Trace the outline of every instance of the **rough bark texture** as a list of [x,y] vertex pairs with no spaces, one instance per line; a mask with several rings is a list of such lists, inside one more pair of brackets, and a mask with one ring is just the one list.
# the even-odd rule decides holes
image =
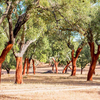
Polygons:
[[69,63],[70,65],[71,61],[69,61],[66,66],[62,72],[62,73],[66,73],[65,72],[69,66]]
[[22,57],[16,57],[16,77],[15,75],[16,78],[15,83],[17,84],[21,84],[23,82],[22,79]]
[[35,67],[34,60],[32,58],[33,66],[33,72],[35,75]]
[[24,65],[23,71],[23,75],[25,75],[25,71],[27,62],[27,58],[25,58]]
[[90,68],[88,73],[87,80],[88,81],[92,81],[92,77],[95,70],[95,67],[100,53],[100,45],[98,45],[98,49],[97,54],[94,54],[94,42],[89,42],[90,49],[92,61],[91,62]]

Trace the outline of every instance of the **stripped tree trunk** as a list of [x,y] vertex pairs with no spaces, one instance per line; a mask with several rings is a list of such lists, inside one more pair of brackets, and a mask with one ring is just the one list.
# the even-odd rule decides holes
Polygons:
[[27,74],[29,74],[30,62],[28,58],[27,59]]
[[0,84],[1,82],[1,68],[2,64],[0,62]]
[[34,60],[32,58],[33,66],[33,72],[35,75],[35,67]]
[[58,66],[59,62],[57,62],[53,59],[55,58],[52,58],[54,62],[56,70],[56,73],[58,73]]
[[23,82],[22,79],[22,57],[16,57],[16,77],[15,75],[16,78],[15,83],[20,84]]
[[73,49],[71,55],[72,57],[72,71],[71,76],[75,76],[76,74],[76,62],[79,55],[82,49],[83,48],[78,48],[76,52],[75,58],[74,55],[74,51]]
[[97,54],[94,54],[94,42],[89,42],[90,49],[92,61],[90,67],[87,78],[87,81],[92,81],[92,77],[95,70],[95,67],[100,53],[100,45],[98,45],[98,49]]
[[1,68],[2,64],[4,61],[7,54],[11,49],[13,46],[13,44],[8,43],[8,44],[4,50],[3,51],[0,57],[0,83],[1,81]]
[[76,74],[76,64],[77,58],[74,58],[73,56],[72,61],[72,72],[71,76],[75,76]]
[[25,71],[27,62],[27,58],[25,58],[24,65],[23,71],[23,75],[25,75]]
[[67,64],[65,68],[63,69],[62,73],[66,73],[65,72],[69,66],[69,64],[72,62],[70,61],[68,62],[67,63]]
[[55,62],[56,72],[57,74],[58,72],[58,66],[59,62]]

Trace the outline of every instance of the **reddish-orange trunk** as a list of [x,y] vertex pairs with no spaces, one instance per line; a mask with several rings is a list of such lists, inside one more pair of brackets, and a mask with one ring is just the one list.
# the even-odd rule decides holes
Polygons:
[[62,73],[66,73],[65,72],[69,66],[69,65],[71,62],[70,60],[69,62],[66,66],[62,72]]
[[29,72],[30,64],[29,59],[27,59],[27,74],[29,74]]
[[0,84],[1,82],[1,68],[2,64],[0,62]]
[[33,72],[35,75],[35,67],[34,60],[32,58],[33,66]]
[[87,79],[87,81],[92,81],[92,77],[94,72],[95,72],[95,67],[100,53],[100,45],[98,45],[98,50],[96,55],[95,53],[94,42],[89,42],[90,50],[92,60],[88,74]]
[[92,81],[92,77],[95,70],[96,62],[97,64],[97,59],[93,60],[92,60],[88,74],[87,79],[87,81]]
[[11,49],[13,46],[13,44],[8,43],[8,44],[4,50],[3,51],[0,57],[0,83],[1,81],[1,70],[2,64],[4,61],[7,54]]
[[58,64],[60,63],[56,62],[55,61],[56,73],[58,73]]
[[25,58],[24,64],[23,75],[25,75],[26,64],[27,62],[27,58]]
[[72,58],[72,72],[71,76],[75,76],[76,74],[76,62],[77,58]]
[[16,77],[15,75],[16,78],[15,83],[17,84],[21,84],[23,82],[22,79],[22,57],[16,57]]
[[58,73],[58,66],[59,62],[56,62],[54,58],[52,58],[54,62],[56,69],[56,73]]

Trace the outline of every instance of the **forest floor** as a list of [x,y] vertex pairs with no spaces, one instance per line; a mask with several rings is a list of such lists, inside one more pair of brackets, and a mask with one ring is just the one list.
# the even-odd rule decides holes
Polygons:
[[62,74],[63,67],[58,67],[58,74],[54,73],[51,73],[51,69],[53,68],[46,66],[41,66],[36,68],[36,72],[35,76],[32,72],[33,72],[32,68],[30,68],[30,73],[27,75],[23,75],[23,84],[19,85],[18,84],[14,84],[15,78],[15,70],[11,70],[9,76],[8,73],[7,75],[5,70],[2,70],[2,74],[1,78],[2,78],[0,86],[0,100],[100,100],[100,66],[96,66],[95,75],[93,75],[93,81],[86,81],[87,79],[87,75],[89,66],[88,66],[83,70],[83,74],[82,75],[80,74],[81,72],[80,68],[77,68],[77,71],[76,76],[70,76],[71,72],[70,68],[66,74]]

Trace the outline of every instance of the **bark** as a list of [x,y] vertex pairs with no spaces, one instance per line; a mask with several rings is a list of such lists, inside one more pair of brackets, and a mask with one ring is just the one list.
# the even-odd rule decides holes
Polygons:
[[6,69],[8,75],[10,73],[10,69]]
[[35,75],[35,67],[34,60],[32,58],[33,66],[33,72]]
[[8,13],[11,3],[12,2],[8,2],[10,1],[8,0],[6,2],[7,5],[6,10],[2,16],[1,15],[0,21],[0,25],[1,25]]
[[94,42],[90,42],[88,43],[90,47],[91,56],[92,60],[89,70],[87,78],[87,81],[92,81],[92,77],[94,72],[95,72],[95,67],[100,53],[100,45],[98,45],[98,49],[97,54],[94,54]]
[[52,64],[52,71],[54,74],[54,64]]
[[0,63],[0,84],[1,82],[1,69],[2,63]]
[[66,66],[62,72],[63,73],[65,73],[66,69],[70,66],[68,65],[73,61],[69,61]]
[[30,62],[28,58],[27,59],[27,74],[29,74]]
[[59,62],[57,62],[53,59],[55,58],[52,58],[54,62],[56,70],[56,73],[58,73],[58,66]]
[[17,84],[21,84],[23,82],[22,77],[22,57],[16,57],[16,77],[15,75],[16,78],[15,83]]
[[76,74],[76,62],[79,55],[82,50],[82,48],[78,48],[76,52],[75,58],[74,55],[74,51],[73,49],[71,55],[72,57],[72,71],[71,76],[75,76]]
[[83,68],[81,68],[81,75],[83,72]]
[[76,74],[76,64],[77,58],[74,58],[73,56],[72,61],[72,72],[71,76],[75,76]]
[[1,66],[5,59],[8,52],[10,51],[13,46],[13,44],[8,43],[8,44],[4,50],[3,51],[0,57],[0,83],[1,81]]
[[56,62],[55,65],[56,69],[56,73],[58,73],[58,66],[59,62]]
[[25,75],[25,71],[27,62],[27,58],[25,58],[24,64],[23,75]]
[[92,77],[95,70],[96,65],[98,57],[95,55],[94,55],[92,59],[91,65],[90,66],[87,78],[87,81],[92,81]]

